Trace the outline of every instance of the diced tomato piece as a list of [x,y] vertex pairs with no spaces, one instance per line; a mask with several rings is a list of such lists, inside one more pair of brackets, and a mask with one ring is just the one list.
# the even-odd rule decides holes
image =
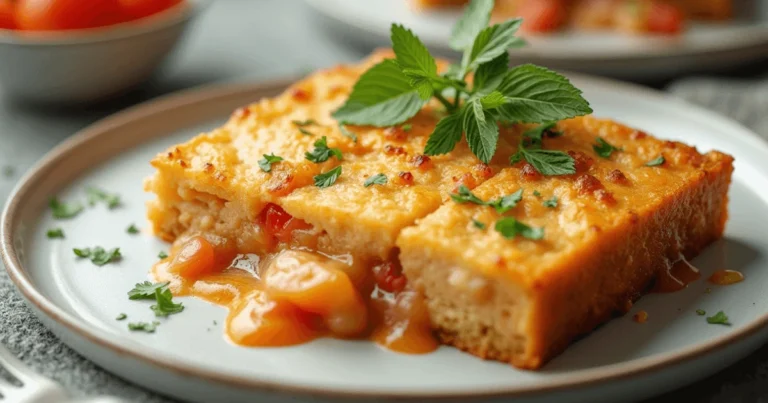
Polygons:
[[177,252],[170,263],[169,270],[176,273],[187,279],[196,279],[206,274],[213,272],[216,268],[215,254],[214,247],[203,237],[197,236],[190,239],[184,243],[179,252]]
[[305,230],[313,227],[303,220],[294,218],[279,206],[270,202],[262,211],[260,215],[260,222],[264,230],[270,235],[276,238],[281,242],[287,243],[291,241],[293,232],[297,230]]
[[9,0],[0,0],[0,29],[16,29],[15,16],[14,11],[13,2]]
[[518,11],[519,16],[523,19],[522,30],[534,33],[543,33],[556,31],[562,26],[566,18],[566,12],[561,0],[535,0],[522,2]]
[[654,1],[651,6],[647,16],[647,26],[649,32],[668,34],[676,34],[682,31],[684,19],[683,13],[676,6],[660,1]]
[[374,275],[378,288],[386,292],[395,293],[402,291],[405,287],[407,283],[407,280],[402,272],[402,268],[397,261],[388,261],[374,267],[373,270]]

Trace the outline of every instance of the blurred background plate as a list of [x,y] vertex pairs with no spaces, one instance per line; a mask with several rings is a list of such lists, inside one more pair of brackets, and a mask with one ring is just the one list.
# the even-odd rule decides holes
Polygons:
[[[565,32],[528,38],[529,46],[511,52],[513,64],[534,63],[557,69],[563,69],[634,80],[662,80],[685,74],[729,70],[766,59],[768,55],[768,1],[735,1],[736,16],[732,21],[723,23],[691,23],[680,37],[631,36],[613,32]],[[450,31],[461,10],[448,10],[414,11],[405,0],[306,0],[329,29],[349,41],[366,46],[389,46],[389,28],[393,21],[402,23],[409,27],[434,51],[447,55],[455,54],[448,46]]]

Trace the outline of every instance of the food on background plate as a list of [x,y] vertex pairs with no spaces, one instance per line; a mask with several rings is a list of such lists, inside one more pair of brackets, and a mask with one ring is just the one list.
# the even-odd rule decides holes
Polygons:
[[0,29],[15,29],[27,31],[50,31],[73,30],[103,27],[136,20],[161,12],[183,2],[185,0],[0,0]]
[[[559,31],[569,26],[579,29],[594,30],[612,30],[630,33],[678,34],[683,31],[686,20],[729,20],[733,12],[732,0],[498,0],[493,11],[495,19],[506,19],[519,16],[525,20],[521,30],[532,33],[545,33]],[[405,0],[412,3],[417,10],[428,10],[437,8],[456,7],[466,4],[469,0]]]
[[565,77],[535,65],[509,67],[507,50],[521,44],[514,35],[521,21],[512,20],[486,27],[491,14],[475,2],[457,25],[450,44],[465,54],[460,66],[434,59],[415,35],[402,26],[392,25],[393,50],[378,51],[359,65],[344,65],[310,75],[277,96],[236,110],[225,125],[160,153],[151,163],[157,170],[144,186],[157,197],[148,204],[148,216],[156,236],[173,243],[169,256],[154,266],[151,275],[178,296],[193,295],[230,308],[225,331],[234,343],[253,346],[292,345],[320,337],[367,338],[396,351],[424,354],[444,342],[481,357],[508,362],[520,368],[538,369],[573,340],[628,308],[658,278],[670,277],[670,269],[721,236],[727,216],[727,195],[733,158],[715,151],[703,154],[682,143],[661,140],[615,122],[590,116],[591,107]]

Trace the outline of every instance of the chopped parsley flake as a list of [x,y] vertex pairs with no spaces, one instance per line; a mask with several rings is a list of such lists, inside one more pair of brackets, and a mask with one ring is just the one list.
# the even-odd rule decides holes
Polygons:
[[614,151],[622,151],[622,149],[614,146],[610,144],[602,138],[598,137],[596,140],[597,144],[593,145],[593,149],[600,157],[608,159]]
[[660,156],[646,163],[645,165],[649,167],[661,166],[662,165],[665,163],[665,159],[663,155],[660,155]]
[[158,253],[158,258],[162,260],[168,258],[168,254],[166,252],[162,251]]
[[88,187],[86,190],[89,205],[93,206],[99,202],[105,202],[110,210],[120,206],[120,196],[116,194],[111,194],[104,191],[100,189],[93,187]]
[[127,315],[125,313],[121,313],[114,319],[118,321],[119,321],[123,320],[127,318]]
[[301,127],[298,128],[298,129],[301,134],[308,136],[314,136],[314,133],[313,133],[306,129]]
[[160,324],[156,320],[150,323],[146,322],[140,322],[128,323],[128,329],[132,331],[142,331],[148,333],[155,333],[156,327]]
[[334,184],[338,178],[342,173],[342,166],[338,166],[325,173],[320,174],[313,177],[315,186],[321,188],[325,188],[330,186]]
[[723,311],[719,311],[714,315],[710,317],[705,318],[709,324],[718,324],[730,326],[729,320],[725,313]]
[[299,127],[303,127],[315,125],[319,125],[318,124],[314,119],[308,119],[303,121],[299,120],[292,120],[292,122],[295,126]]
[[364,187],[369,187],[375,184],[381,185],[385,185],[388,181],[386,175],[382,173],[381,173],[371,176],[365,180],[364,185]]
[[537,197],[541,197],[541,194],[538,190],[534,190],[533,195]]
[[475,228],[482,230],[486,229],[486,224],[475,219],[472,219],[472,222]]
[[700,316],[704,316],[706,313],[707,312],[701,309],[697,309],[696,312],[696,314]]
[[128,296],[130,300],[149,299],[154,299],[156,290],[164,290],[169,284],[169,282],[152,283],[148,281],[144,281],[143,283],[137,283],[133,289],[128,292]]
[[496,222],[495,226],[495,230],[499,232],[505,239],[512,239],[519,235],[527,239],[534,240],[541,240],[544,236],[544,228],[533,228],[523,223],[512,217],[505,217]]
[[136,224],[131,224],[126,230],[127,233],[130,234],[137,234],[141,231],[134,225]]
[[553,198],[543,201],[542,205],[546,207],[553,208],[557,207],[558,205],[558,198],[555,196],[551,197]]
[[64,231],[60,228],[56,228],[48,230],[46,234],[49,239],[53,239],[57,238],[61,239],[65,238]]
[[459,185],[458,193],[450,194],[451,198],[456,202],[460,204],[467,203],[471,203],[479,205],[485,205],[493,207],[501,214],[515,207],[522,199],[523,189],[521,189],[509,195],[504,196],[498,199],[486,202],[481,199],[472,193],[468,187],[464,185]]
[[404,124],[400,126],[400,129],[407,132],[411,130],[412,128],[412,124],[407,123],[409,124]]
[[275,156],[273,152],[271,155],[263,154],[263,158],[258,161],[258,165],[262,171],[266,172],[270,172],[272,168],[272,164],[278,162],[283,161],[283,158],[279,156]]
[[340,123],[339,128],[339,129],[342,135],[346,137],[351,139],[355,144],[358,140],[358,139],[357,135],[348,129],[345,125],[341,124]]
[[89,258],[94,265],[101,266],[106,265],[106,264],[120,260],[122,256],[120,252],[119,248],[114,248],[108,251],[101,247],[98,246],[93,248],[74,248],[73,251],[75,255],[81,258]]
[[314,142],[314,151],[305,153],[305,158],[310,161],[316,163],[321,163],[327,161],[331,156],[335,156],[340,162],[342,159],[342,153],[340,149],[336,148],[329,148],[327,145],[327,139],[325,135],[320,139]]
[[159,289],[155,289],[155,294],[156,304],[150,307],[157,317],[163,317],[182,312],[184,308],[183,304],[179,303],[174,303],[172,300],[173,296],[170,290],[157,288]]
[[49,205],[52,212],[52,216],[56,219],[67,219],[72,218],[76,216],[84,210],[82,204],[76,202],[74,203],[62,203],[55,197],[50,200]]

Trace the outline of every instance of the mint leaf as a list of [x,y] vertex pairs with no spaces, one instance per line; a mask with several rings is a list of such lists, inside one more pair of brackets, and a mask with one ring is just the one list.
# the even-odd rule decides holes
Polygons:
[[364,181],[364,187],[369,187],[375,184],[381,185],[385,185],[388,181],[386,175],[382,174],[384,173],[381,173],[371,176]]
[[622,151],[622,149],[614,146],[610,144],[599,136],[596,140],[597,144],[593,145],[593,150],[601,157],[606,159],[610,158],[611,154],[615,151]]
[[470,52],[465,54],[464,60],[462,62],[463,71],[467,72],[475,70],[481,64],[491,61],[512,48],[521,47],[526,43],[521,39],[514,36],[521,25],[522,19],[517,18],[482,29],[475,38]]
[[339,129],[342,135],[346,137],[351,139],[353,142],[357,143],[358,139],[357,135],[349,130],[345,125],[341,124],[339,124]]
[[495,226],[495,230],[499,232],[505,239],[512,239],[519,235],[525,238],[533,240],[541,240],[544,236],[544,228],[533,228],[523,223],[512,217],[505,217],[496,222]]
[[74,203],[62,203],[55,197],[50,200],[49,205],[52,212],[52,216],[56,219],[67,219],[72,218],[78,215],[83,209],[82,204],[76,202]]
[[503,94],[497,91],[493,91],[479,99],[481,105],[483,109],[488,110],[497,108],[502,106],[507,103],[506,99]]
[[173,296],[169,289],[160,289],[156,289],[154,294],[156,301],[155,305],[150,306],[150,309],[159,317],[163,317],[182,312],[185,309],[181,303],[174,303],[172,300]]
[[474,91],[479,94],[484,94],[489,93],[497,88],[505,77],[505,73],[509,70],[509,54],[506,51],[492,60],[479,66],[474,76]]
[[548,133],[557,133],[550,130],[556,126],[556,122],[547,122],[549,123],[544,123],[534,128],[530,129],[523,133],[523,140],[528,143],[524,146],[527,148],[541,148],[543,141],[543,136]]
[[327,139],[325,135],[320,139],[314,142],[314,151],[305,153],[305,158],[310,161],[316,163],[321,163],[327,161],[333,154],[340,162],[342,159],[342,153],[340,149],[336,148],[329,148],[327,145]]
[[433,132],[430,136],[426,144],[424,152],[425,155],[439,155],[448,153],[454,149],[456,144],[460,141],[463,133],[462,124],[462,113],[456,113],[442,118],[437,124]]
[[279,156],[275,156],[273,152],[271,155],[263,154],[263,158],[258,161],[258,165],[262,171],[267,172],[271,172],[272,164],[278,162],[283,161],[283,158]]
[[424,105],[426,101],[421,99],[416,89],[411,85],[411,79],[401,71],[400,67],[395,60],[387,59],[369,69],[363,74],[355,85],[346,103],[333,113],[333,117],[341,123],[360,125],[371,125],[381,127],[399,124],[414,116]]
[[333,169],[325,173],[320,174],[313,177],[315,186],[321,188],[325,188],[330,186],[334,184],[338,178],[342,173],[342,166],[338,166]]
[[451,35],[449,43],[452,49],[459,51],[467,49],[473,42],[480,31],[488,25],[494,4],[494,0],[472,0],[465,9],[463,14],[454,26]]
[[99,202],[103,202],[106,203],[109,209],[114,209],[120,205],[120,199],[119,195],[115,194],[111,194],[104,191],[100,189],[93,187],[88,187],[86,190],[89,205],[92,206]]
[[137,283],[133,289],[128,292],[128,296],[130,300],[149,299],[154,299],[156,290],[163,290],[171,283],[169,282],[152,283],[148,281],[144,281],[143,283]]
[[511,209],[517,206],[517,204],[522,200],[523,192],[522,188],[517,191],[509,195],[504,196],[496,200],[491,201],[487,203],[489,206],[494,207],[499,214],[502,214]]
[[525,149],[521,149],[520,153],[525,160],[529,163],[539,172],[544,175],[569,175],[575,173],[575,162],[571,156],[564,152],[555,150],[547,150],[537,149],[531,150]]
[[[394,52],[396,56],[397,63],[406,75],[413,79],[426,78],[437,78],[437,66],[434,58],[429,52],[427,48],[413,32],[401,25],[395,24],[391,24],[391,39]],[[426,98],[431,97],[431,83],[429,86],[429,94]],[[426,81],[428,85],[430,81]]]
[[554,208],[558,206],[558,198],[555,196],[554,196],[550,199],[546,200],[541,204],[544,206],[550,208]]
[[484,224],[484,223],[474,219],[472,219],[472,222],[475,227],[481,230],[483,230],[486,228],[486,224]]
[[660,155],[660,156],[646,163],[645,165],[649,167],[661,166],[662,165],[665,163],[665,159],[663,155]]
[[548,69],[529,64],[515,67],[507,73],[497,89],[506,96],[509,102],[499,109],[503,119],[512,123],[540,123],[560,120],[588,114],[593,112],[588,103],[582,96],[582,92],[571,84],[567,78]]
[[495,153],[498,140],[499,132],[498,126],[492,116],[486,116],[479,100],[476,99],[469,102],[462,114],[462,126],[466,135],[470,150],[484,163],[489,163]]
[[46,232],[47,238],[52,239],[58,238],[61,239],[65,238],[64,231],[60,228],[55,228],[51,229]]
[[722,311],[718,311],[715,315],[706,318],[706,319],[709,324],[718,324],[730,326],[729,319],[726,314]]

